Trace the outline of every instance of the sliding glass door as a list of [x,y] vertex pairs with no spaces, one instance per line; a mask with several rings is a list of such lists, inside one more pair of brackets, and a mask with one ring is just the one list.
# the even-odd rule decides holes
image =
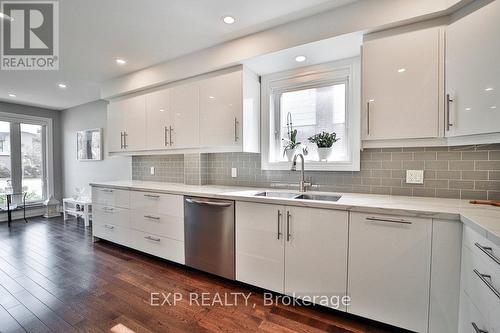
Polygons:
[[[47,197],[46,178],[46,125],[40,123],[15,119],[8,117],[4,118],[0,116],[0,193],[26,193],[26,200],[30,203],[35,203],[44,201]],[[0,201],[4,200],[6,196],[0,196]]]

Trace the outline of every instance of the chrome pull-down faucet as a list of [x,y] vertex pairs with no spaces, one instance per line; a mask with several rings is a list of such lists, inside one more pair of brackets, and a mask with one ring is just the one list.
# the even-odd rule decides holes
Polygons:
[[304,162],[304,158],[303,154],[299,153],[299,154],[294,155],[292,164],[291,171],[296,171],[296,164],[297,157],[300,157],[301,161],[301,179],[299,183],[299,192],[306,192],[307,187],[313,185],[309,182],[305,182],[305,177]]

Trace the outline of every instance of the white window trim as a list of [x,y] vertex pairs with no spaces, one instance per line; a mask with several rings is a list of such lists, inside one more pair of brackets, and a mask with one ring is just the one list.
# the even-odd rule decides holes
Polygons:
[[306,170],[325,171],[360,171],[360,150],[361,146],[360,131],[360,95],[361,91],[360,74],[360,57],[356,57],[322,64],[262,76],[261,85],[261,140],[262,144],[261,151],[261,169],[266,170],[290,170],[290,162],[269,162],[270,143],[275,140],[274,124],[276,120],[273,110],[279,107],[279,101],[271,101],[276,92],[292,91],[299,88],[343,81],[347,78],[347,91],[350,92],[346,101],[347,108],[346,115],[346,125],[350,147],[350,160],[345,162],[324,162],[306,161]]
[[[50,118],[40,117],[28,115],[14,114],[12,113],[0,112],[0,120],[4,121],[13,122],[25,123],[44,126],[46,127],[45,136],[41,139],[46,142],[45,157],[45,176],[43,180],[45,183],[46,195],[45,193],[47,199],[54,195],[54,179],[53,156],[53,120]],[[42,147],[42,151],[45,149]]]

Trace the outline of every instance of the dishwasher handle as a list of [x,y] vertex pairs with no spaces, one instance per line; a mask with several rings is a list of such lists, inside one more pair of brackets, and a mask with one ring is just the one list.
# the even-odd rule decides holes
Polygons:
[[190,198],[185,198],[186,202],[193,204],[206,205],[206,206],[223,207],[228,207],[232,205],[234,203],[230,202],[220,202],[208,201],[198,200]]

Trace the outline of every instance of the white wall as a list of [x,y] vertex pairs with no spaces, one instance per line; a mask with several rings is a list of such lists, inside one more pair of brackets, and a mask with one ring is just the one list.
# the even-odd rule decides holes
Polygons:
[[[106,147],[106,116],[107,102],[103,101],[96,101],[62,111],[61,126],[62,130],[63,176],[63,189],[64,197],[68,197],[74,194],[75,187],[87,187],[86,194],[90,195],[90,190],[89,183],[95,181],[107,181],[131,179],[131,157],[109,156]],[[76,151],[76,132],[80,130],[94,128],[103,128],[104,148],[103,160],[99,161],[78,161]]]

